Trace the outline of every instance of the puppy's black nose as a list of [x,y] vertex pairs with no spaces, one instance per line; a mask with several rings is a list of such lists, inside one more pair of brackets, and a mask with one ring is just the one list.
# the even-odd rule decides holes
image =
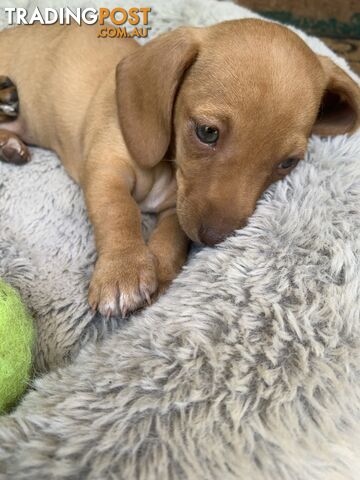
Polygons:
[[201,243],[211,246],[213,246],[223,241],[224,239],[232,232],[219,230],[213,227],[208,226],[204,224],[202,224],[199,229],[198,236]]

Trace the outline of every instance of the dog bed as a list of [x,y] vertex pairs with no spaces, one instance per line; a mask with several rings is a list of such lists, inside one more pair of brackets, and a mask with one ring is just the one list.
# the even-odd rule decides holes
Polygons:
[[[95,257],[93,238],[79,188],[68,178],[54,154],[33,148],[33,162],[21,168],[0,163],[0,276],[19,289],[36,318],[38,333],[35,367],[42,374],[14,413],[0,418],[0,478],[33,479],[221,479],[358,480],[360,468],[360,240],[360,133],[349,138],[311,139],[307,159],[285,180],[273,186],[264,194],[247,227],[217,247],[194,252],[185,269],[166,294],[156,304],[126,320],[105,320],[90,313],[85,297]],[[256,16],[234,4],[212,0],[159,0],[155,2],[137,1],[137,5],[154,7],[151,19],[154,35],[182,24],[205,25],[228,19]],[[316,39],[298,32],[316,52],[328,55],[349,72],[347,66]],[[116,7],[116,2],[100,2],[102,6]],[[144,229],[151,228],[151,219],[144,219]],[[135,6],[128,0],[120,2],[125,8]],[[63,5],[46,1],[46,7]],[[78,1],[66,6],[81,6]]]

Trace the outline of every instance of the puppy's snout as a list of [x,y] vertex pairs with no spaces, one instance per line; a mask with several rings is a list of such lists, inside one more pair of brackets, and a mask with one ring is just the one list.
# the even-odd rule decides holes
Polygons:
[[208,245],[213,246],[223,241],[227,237],[230,232],[225,231],[223,230],[219,230],[213,227],[202,224],[199,229],[198,236],[201,243]]
[[245,226],[246,224],[246,220],[232,219],[225,220],[220,217],[218,221],[210,223],[203,222],[200,227],[198,231],[198,237],[201,243],[211,246],[215,245],[222,242],[236,230]]

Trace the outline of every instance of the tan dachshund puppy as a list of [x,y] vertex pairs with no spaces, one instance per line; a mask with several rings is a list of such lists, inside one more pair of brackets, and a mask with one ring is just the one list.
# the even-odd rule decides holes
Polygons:
[[[0,32],[0,70],[8,79],[3,79],[0,101],[2,108],[1,152],[4,160],[22,163],[28,160],[27,142],[51,149],[59,155],[67,171],[83,188],[91,222],[94,227],[98,256],[90,287],[89,303],[104,315],[125,314],[140,307],[174,278],[186,260],[188,239],[213,246],[245,224],[262,192],[272,183],[286,176],[305,155],[310,134],[333,135],[351,132],[359,126],[360,110],[360,92],[355,82],[329,59],[315,55],[298,36],[280,25],[260,20],[236,20],[205,28],[182,28],[160,36],[141,48],[134,40],[97,38],[97,27],[57,26],[26,26]],[[158,213],[158,224],[147,245],[143,240],[140,224],[140,212]],[[20,113],[15,119],[16,91],[9,78],[16,86],[20,102]]]

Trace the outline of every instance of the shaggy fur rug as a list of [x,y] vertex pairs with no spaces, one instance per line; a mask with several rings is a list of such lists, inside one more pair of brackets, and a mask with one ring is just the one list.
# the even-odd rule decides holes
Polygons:
[[[19,289],[36,317],[39,335],[36,356],[37,370],[64,365],[36,380],[31,391],[13,414],[0,418],[0,478],[20,479],[263,480],[358,480],[360,469],[360,240],[360,135],[341,137],[330,140],[312,139],[307,158],[287,179],[271,187],[262,198],[248,226],[220,246],[196,252],[168,292],[156,304],[124,322],[104,320],[89,313],[85,296],[94,258],[94,246],[81,195],[52,154],[35,149],[33,161],[22,169],[0,163],[0,275]],[[156,33],[183,24],[208,24],[225,19],[254,15],[230,3],[211,0],[186,0],[182,2],[157,0],[152,19]],[[330,54],[320,41],[303,36],[316,51]],[[134,5],[129,1],[122,1],[122,6]]]

